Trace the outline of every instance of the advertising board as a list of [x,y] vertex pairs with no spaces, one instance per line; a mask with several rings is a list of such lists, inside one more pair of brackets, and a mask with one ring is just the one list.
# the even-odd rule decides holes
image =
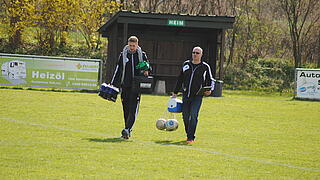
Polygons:
[[305,99],[320,100],[320,69],[307,69],[297,68],[296,71],[295,75],[296,79],[295,93],[295,98],[301,99]]
[[101,60],[97,59],[60,58],[58,57],[33,56],[23,55],[16,55],[0,54],[0,66],[1,70],[0,79],[0,85],[36,87],[62,88],[73,89],[80,89],[95,90],[99,88],[100,72],[100,64]]

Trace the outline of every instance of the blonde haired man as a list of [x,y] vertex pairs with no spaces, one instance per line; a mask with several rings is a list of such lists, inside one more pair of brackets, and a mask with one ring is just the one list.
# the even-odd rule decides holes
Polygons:
[[116,68],[112,79],[111,84],[122,89],[121,96],[122,103],[124,116],[125,127],[121,133],[121,137],[128,140],[131,135],[132,128],[134,124],[138,114],[139,106],[141,95],[140,93],[133,90],[132,83],[134,76],[148,76],[150,69],[142,72],[136,67],[139,62],[144,61],[148,61],[146,53],[142,51],[138,44],[138,39],[135,35],[128,38],[128,44],[124,47],[122,52],[120,54]]

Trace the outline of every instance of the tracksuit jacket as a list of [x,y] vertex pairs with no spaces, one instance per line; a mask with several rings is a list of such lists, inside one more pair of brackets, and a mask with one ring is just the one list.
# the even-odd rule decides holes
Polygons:
[[[138,114],[139,107],[141,94],[135,91],[133,91],[132,85],[133,77],[136,76],[143,76],[143,72],[142,72],[136,68],[136,67],[139,62],[138,52],[133,53],[127,52],[127,55],[125,59],[123,59],[123,53],[120,53],[119,60],[118,58],[118,63],[115,70],[114,75],[112,79],[111,84],[117,87],[121,87],[122,90],[121,95],[123,109],[124,117],[125,129],[128,129],[130,133]],[[142,51],[142,58],[144,61],[148,61],[145,52]],[[123,73],[123,70],[125,71],[124,74],[123,82],[121,82]],[[124,60],[125,62],[125,69],[123,68]]]
[[182,69],[179,76],[178,75],[178,79],[174,92],[176,94],[180,91],[182,86],[184,96],[188,98],[196,96],[198,91],[203,87],[207,86],[211,86],[211,89],[213,92],[215,80],[212,75],[210,67],[206,62],[201,61],[200,64],[196,65],[192,64],[193,63],[189,60],[188,60],[183,63]]
[[[131,87],[132,85],[133,76],[143,76],[143,74],[141,74],[140,70],[136,69],[137,64],[139,63],[138,52],[132,53],[128,52],[127,54],[125,70],[124,79],[121,85],[121,81],[123,68],[123,53],[120,53],[120,55],[118,59],[118,63],[115,70],[114,75],[111,81],[111,84],[117,87],[123,87],[121,88]],[[144,61],[148,61],[147,58],[146,53],[144,52],[142,52],[142,57]]]

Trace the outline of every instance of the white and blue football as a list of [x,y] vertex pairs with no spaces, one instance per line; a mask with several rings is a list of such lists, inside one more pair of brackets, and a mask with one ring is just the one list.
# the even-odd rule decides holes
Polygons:
[[178,121],[175,119],[168,119],[166,122],[165,127],[166,125],[166,130],[169,131],[174,131],[178,129],[178,125],[179,125]]

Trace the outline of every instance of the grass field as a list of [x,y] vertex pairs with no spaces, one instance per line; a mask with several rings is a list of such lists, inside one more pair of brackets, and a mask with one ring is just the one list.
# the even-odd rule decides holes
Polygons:
[[196,142],[192,144],[186,144],[181,115],[177,115],[180,125],[179,130],[172,132],[159,131],[155,127],[155,122],[165,111],[168,97],[164,96],[143,95],[140,108],[139,116],[134,127],[133,137],[128,140],[119,139],[123,127],[122,108],[119,100],[115,103],[105,101],[93,93],[56,92],[6,89],[0,89],[0,179],[176,179],[320,179],[320,102],[298,101],[294,100],[289,96],[267,95],[242,91],[224,91],[224,97],[214,98],[205,98],[203,102],[196,137]]

